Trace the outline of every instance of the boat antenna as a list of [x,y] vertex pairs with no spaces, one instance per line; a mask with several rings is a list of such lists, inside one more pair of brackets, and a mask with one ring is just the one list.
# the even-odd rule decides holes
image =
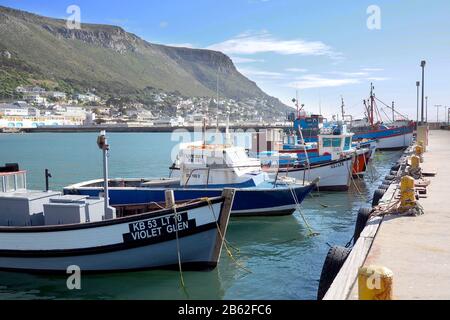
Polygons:
[[345,105],[343,96],[341,94],[341,108],[342,120],[344,123],[345,119],[345,111],[344,109]]
[[229,115],[228,113],[227,118],[225,134],[225,144],[227,145],[231,145],[231,138],[229,130]]
[[392,101],[392,120],[394,124],[395,122],[395,103],[396,102]]
[[321,110],[321,101],[322,103],[321,98],[321,92],[319,88],[319,115],[322,115]]
[[108,167],[109,146],[107,142],[106,131],[104,130],[103,129],[97,139],[97,144],[99,148],[103,151],[103,164],[104,186],[104,206],[105,214],[107,213],[109,206],[109,188]]
[[372,127],[374,124],[374,99],[373,92],[374,88],[373,83],[371,83],[370,96],[370,123]]
[[216,122],[216,131],[219,132],[219,70],[218,68],[217,73],[217,105]]

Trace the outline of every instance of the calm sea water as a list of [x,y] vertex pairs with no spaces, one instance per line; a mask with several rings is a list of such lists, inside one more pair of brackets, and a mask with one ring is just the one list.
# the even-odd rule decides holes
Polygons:
[[[338,193],[317,193],[305,200],[302,205],[302,212],[319,236],[310,237],[299,213],[287,217],[231,219],[226,239],[238,250],[233,250],[234,261],[224,251],[218,268],[211,272],[183,272],[186,290],[180,288],[180,274],[173,271],[155,271],[115,274],[82,276],[82,290],[69,291],[66,286],[66,278],[61,276],[41,276],[0,272],[0,299],[315,299],[323,262],[330,245],[345,245],[352,236],[357,212],[361,206],[369,205],[374,190],[389,171],[391,166],[400,156],[400,152],[378,152],[371,171],[348,192]],[[70,134],[30,134],[18,135],[0,134],[0,164],[8,162],[19,162],[22,169],[28,170],[28,188],[35,189],[44,189],[44,169],[49,168],[52,174],[51,189],[56,190],[73,183],[102,177],[101,154],[96,145],[96,134],[74,133]],[[115,177],[146,177],[167,176],[171,162],[171,153],[177,142],[171,140],[171,135],[163,133],[130,133],[126,134],[109,134],[109,141],[112,147],[110,158],[110,176]]]

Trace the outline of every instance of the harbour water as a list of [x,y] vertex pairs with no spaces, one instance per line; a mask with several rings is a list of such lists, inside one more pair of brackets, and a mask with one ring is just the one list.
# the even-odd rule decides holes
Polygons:
[[[0,272],[0,300],[9,299],[249,299],[315,299],[322,265],[330,244],[344,245],[352,237],[357,211],[363,205],[369,206],[373,192],[390,169],[391,165],[400,157],[401,152],[378,152],[374,160],[373,167],[363,180],[357,180],[349,192],[337,193],[315,193],[302,203],[302,212],[318,236],[310,237],[299,213],[285,217],[231,219],[226,238],[232,245],[232,259],[223,251],[219,267],[211,272],[184,272],[185,291],[180,287],[180,272],[168,271],[153,271],[119,274],[93,275],[82,275],[81,290],[67,290],[66,277],[22,274],[5,272]],[[100,178],[102,174],[101,155],[95,143],[96,133],[44,133],[40,134],[0,134],[0,164],[8,162],[19,162],[22,169],[28,170],[28,188],[33,189],[44,189],[44,169],[48,168],[53,176],[50,181],[51,188],[56,191],[72,183]],[[111,146],[110,177],[156,177],[168,175],[172,151],[177,142],[172,140],[169,133],[119,133],[108,135]]]

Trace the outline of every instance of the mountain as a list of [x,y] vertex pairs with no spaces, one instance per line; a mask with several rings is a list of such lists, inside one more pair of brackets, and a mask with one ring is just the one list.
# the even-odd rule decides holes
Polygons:
[[277,99],[267,95],[254,83],[238,72],[231,59],[223,53],[209,50],[173,47],[150,43],[116,26],[92,24],[82,24],[80,29],[67,29],[65,20],[45,17],[5,7],[0,6],[0,76],[4,96],[9,94],[17,85],[37,82],[64,91],[77,91],[95,89],[98,94],[105,97],[116,97],[125,96],[136,98],[145,96],[146,91],[155,89],[167,92],[176,92],[184,96],[212,97],[216,95],[217,74],[219,73],[221,95],[231,99],[264,99],[282,113],[289,109]]

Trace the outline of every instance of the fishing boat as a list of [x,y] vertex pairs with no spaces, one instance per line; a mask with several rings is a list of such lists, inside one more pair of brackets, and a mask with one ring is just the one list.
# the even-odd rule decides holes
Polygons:
[[234,190],[228,188],[218,197],[195,199],[185,202],[175,202],[170,190],[166,191],[166,206],[149,206],[141,211],[131,206],[110,207],[108,198],[83,196],[62,195],[61,192],[32,190],[26,189],[26,171],[19,170],[18,165],[11,165],[0,168],[0,270],[36,273],[66,273],[68,269],[74,266],[85,273],[117,272],[150,269],[166,269],[207,270],[214,268],[218,264],[234,198]]
[[[317,181],[296,180],[289,178],[281,177],[277,179],[272,178],[262,170],[260,160],[249,156],[244,148],[227,144],[207,144],[204,140],[190,143],[181,144],[175,163],[170,168],[170,174],[168,178],[141,178],[133,179],[117,178],[108,180],[110,203],[115,206],[130,205],[143,208],[152,203],[163,203],[166,189],[173,189],[176,200],[185,201],[203,197],[215,197],[220,196],[224,188],[236,188],[233,206],[231,212],[231,216],[268,216],[289,215],[295,212],[299,205],[310,192],[316,187]],[[69,185],[64,188],[64,194],[97,196],[102,193],[105,183],[100,179]]]
[[[348,123],[351,131],[355,133],[354,138],[353,136],[354,141],[368,140],[378,140],[378,150],[387,150],[404,149],[412,144],[415,125],[414,121],[408,121],[401,113],[400,116],[404,119],[396,121],[395,116],[396,111],[393,106],[389,106],[376,97],[374,93],[374,86],[371,84],[370,96],[368,101],[364,100],[364,104],[366,113],[366,118],[361,120],[353,120]],[[387,124],[382,121],[381,114],[377,106],[376,101],[383,103],[388,108],[392,110],[392,122]],[[378,121],[375,120],[377,116]]]
[[[287,149],[285,147],[281,155],[285,156],[295,150],[294,154],[297,155],[298,161],[292,165],[281,166],[278,173],[280,175],[287,175],[299,180],[304,179],[308,180],[313,179],[320,178],[318,185],[319,190],[338,191],[343,191],[348,190],[351,180],[351,175],[356,173],[353,166],[355,161],[360,155],[366,157],[369,151],[368,149],[363,149],[357,150],[352,148],[352,133],[348,132],[345,125],[341,125],[337,128],[329,128],[318,135],[318,143],[306,143],[297,146],[291,146]],[[359,169],[365,172],[367,163],[365,161],[363,166]],[[287,150],[291,150],[288,154]]]

